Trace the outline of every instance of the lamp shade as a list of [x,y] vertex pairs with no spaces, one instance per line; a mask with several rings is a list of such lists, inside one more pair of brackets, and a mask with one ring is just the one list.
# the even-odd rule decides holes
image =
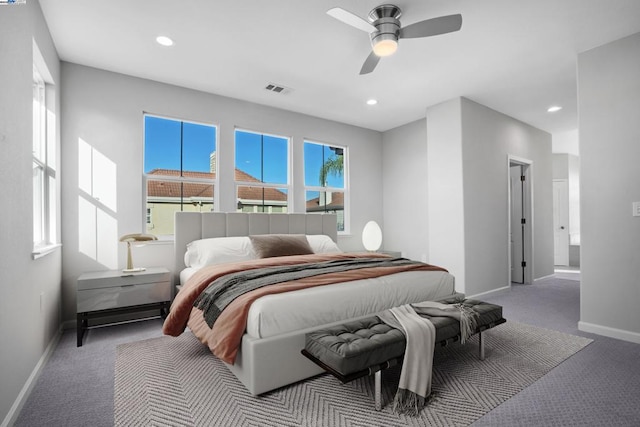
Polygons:
[[366,250],[371,251],[377,251],[381,247],[382,239],[382,232],[380,226],[374,221],[369,221],[365,226],[362,233],[362,241],[364,246]]
[[127,267],[122,272],[133,272],[144,271],[146,268],[134,268],[133,265],[131,251],[131,242],[139,242],[157,240],[157,236],[150,234],[145,234],[136,233],[124,235],[120,238],[120,242],[127,242]]

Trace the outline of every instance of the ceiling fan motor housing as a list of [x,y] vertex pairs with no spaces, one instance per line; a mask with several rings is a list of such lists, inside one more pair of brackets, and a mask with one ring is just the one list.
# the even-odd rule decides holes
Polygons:
[[368,17],[374,27],[378,30],[372,33],[371,34],[371,42],[374,47],[379,43],[383,41],[389,40],[397,43],[399,37],[400,27],[400,22],[398,18],[401,16],[401,9],[395,5],[385,4],[375,8],[369,13]]

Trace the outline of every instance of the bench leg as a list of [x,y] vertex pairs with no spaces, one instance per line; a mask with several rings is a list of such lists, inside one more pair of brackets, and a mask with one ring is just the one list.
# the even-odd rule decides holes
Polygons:
[[374,374],[375,384],[375,407],[376,411],[380,411],[382,409],[381,396],[381,392],[382,372],[383,371],[379,370]]
[[483,333],[481,332],[479,332],[479,359],[481,360],[485,360],[485,348],[484,344]]

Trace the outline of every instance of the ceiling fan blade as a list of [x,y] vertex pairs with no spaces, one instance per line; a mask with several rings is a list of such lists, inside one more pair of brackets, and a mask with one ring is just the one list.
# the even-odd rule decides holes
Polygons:
[[462,23],[462,16],[459,14],[455,14],[421,21],[407,26],[400,30],[399,38],[416,38],[425,37],[448,33],[460,30]]
[[368,22],[356,15],[352,13],[341,8],[336,7],[328,10],[327,14],[340,21],[363,31],[370,33],[377,30],[372,24]]
[[379,55],[378,57],[374,52],[371,52],[371,53],[367,58],[364,63],[359,74],[362,75],[371,73],[374,70],[378,63],[380,59]]

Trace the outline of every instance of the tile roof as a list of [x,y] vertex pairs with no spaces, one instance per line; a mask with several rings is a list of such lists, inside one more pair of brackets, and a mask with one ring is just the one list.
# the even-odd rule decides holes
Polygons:
[[312,212],[328,210],[344,210],[344,192],[333,192],[331,202],[325,206],[320,206],[319,197],[314,198],[306,201],[306,212]]
[[[213,198],[213,185],[205,183],[168,181],[161,180],[162,176],[180,177],[180,171],[168,169],[154,169],[147,173],[148,176],[158,176],[158,178],[149,178],[147,181],[147,193],[148,197],[154,197],[177,198],[181,197],[181,185],[182,187],[182,197],[187,198]],[[250,186],[238,186],[238,198],[242,200],[263,200],[287,202],[287,194],[277,189],[268,187],[267,188]],[[215,173],[185,171],[182,176],[186,178],[215,179]],[[236,180],[250,183],[250,182],[260,183],[260,181],[245,172],[236,169]]]

